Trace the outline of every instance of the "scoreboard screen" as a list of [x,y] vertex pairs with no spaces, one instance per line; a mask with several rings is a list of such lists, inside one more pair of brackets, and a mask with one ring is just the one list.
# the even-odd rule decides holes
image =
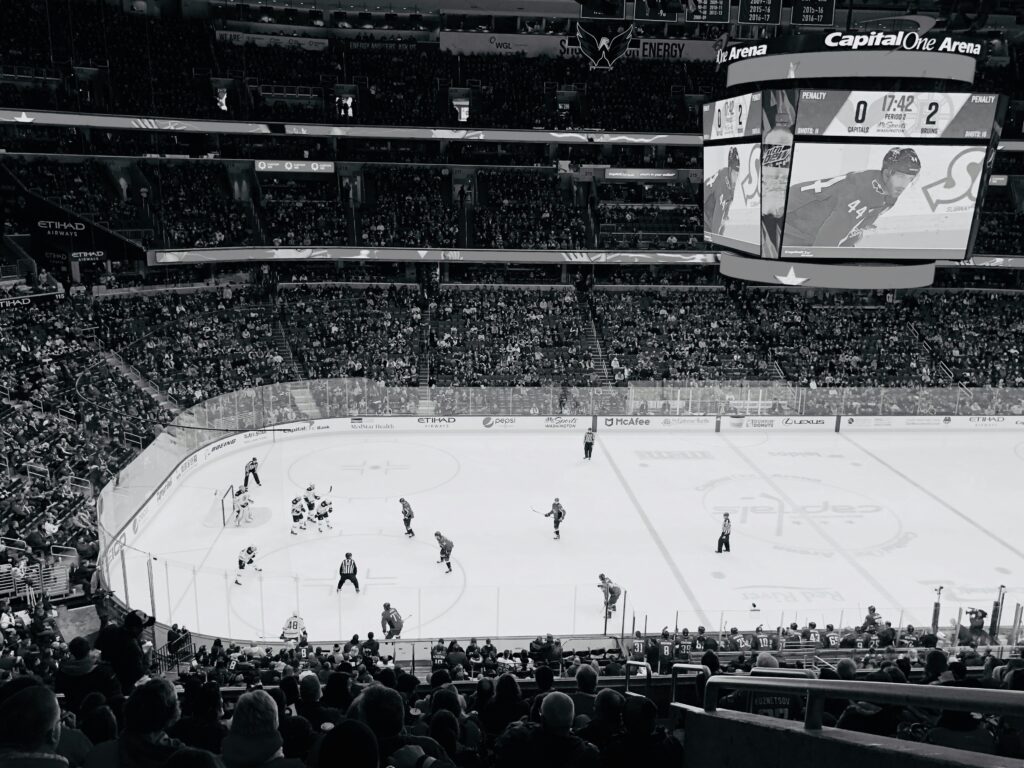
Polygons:
[[704,177],[703,201],[704,223],[704,239],[708,242],[756,255],[761,253],[760,213],[761,209],[760,161],[761,144],[756,141],[742,143],[723,143],[704,147],[703,155]]
[[791,24],[808,26],[812,25],[830,27],[834,25],[836,0],[793,0]]
[[986,164],[987,146],[873,142],[800,142],[798,138],[793,149],[792,169],[787,195],[780,256],[785,259],[909,260],[964,259],[969,242],[979,191]]
[[722,139],[736,139],[761,136],[761,93],[751,93],[740,96],[709,103],[703,105],[703,137],[705,141],[714,141]]
[[779,25],[781,21],[782,0],[741,0],[740,7],[739,22],[743,24],[770,25]]
[[802,89],[799,93],[797,122],[795,132],[796,136],[851,137],[904,139],[976,140],[987,141],[991,136],[999,100],[996,94],[862,91],[838,91]]

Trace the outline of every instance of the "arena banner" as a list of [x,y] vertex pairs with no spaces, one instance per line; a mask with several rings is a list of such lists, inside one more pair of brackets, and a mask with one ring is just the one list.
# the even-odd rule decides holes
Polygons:
[[[583,56],[576,36],[557,36],[483,33],[479,32],[440,31],[440,50],[462,55],[524,55],[530,57],[574,58]],[[673,61],[694,60],[712,61],[715,56],[715,42],[707,40],[683,40],[649,39],[634,37],[630,41],[624,57],[648,60],[669,60]]]
[[668,251],[585,251],[453,249],[433,249],[389,248],[374,249],[343,247],[303,248],[218,248],[179,250],[152,250],[148,252],[149,265],[216,262],[261,261],[339,260],[451,262],[507,262],[596,264],[607,263],[654,264],[713,264],[718,262],[718,254],[710,252]]
[[648,416],[603,417],[598,419],[598,428],[616,431],[687,431],[714,432],[716,428],[717,417],[713,416],[668,416],[652,415]]
[[935,53],[979,58],[984,50],[983,41],[939,32],[920,32],[911,30],[877,31],[834,31],[796,35],[787,35],[761,41],[740,41],[727,46],[716,52],[713,58],[719,65],[777,55],[826,52],[852,51],[878,54],[896,52]]
[[331,136],[345,138],[361,138],[435,140],[490,142],[589,144],[699,146],[702,138],[697,134],[612,132],[583,129],[579,130],[493,129],[395,127],[379,126],[348,126],[317,124],[288,124],[284,126],[286,135],[317,136]]
[[754,431],[835,431],[835,416],[721,416],[721,431],[741,430]]
[[25,193],[32,217],[31,255],[38,261],[56,270],[69,261],[82,261],[133,260],[142,258],[143,252],[141,247],[117,234],[26,189]]
[[216,39],[241,46],[246,45],[254,45],[258,47],[277,47],[303,50],[308,51],[324,51],[328,48],[329,42],[326,38],[312,38],[262,34],[225,30],[216,30]]
[[22,307],[37,305],[51,302],[64,295],[62,291],[47,291],[49,292],[28,293],[21,295],[13,295],[0,298],[0,314]]
[[90,127],[111,129],[203,133],[248,134],[268,134],[272,131],[267,124],[214,120],[175,119],[79,113],[0,109],[0,124],[10,123],[23,128],[31,125],[65,127]]

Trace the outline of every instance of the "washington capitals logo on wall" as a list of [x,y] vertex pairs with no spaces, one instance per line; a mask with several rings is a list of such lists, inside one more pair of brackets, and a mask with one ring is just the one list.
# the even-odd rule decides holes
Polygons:
[[616,62],[626,54],[633,32],[633,25],[629,26],[626,30],[611,38],[604,36],[599,38],[586,30],[578,22],[576,35],[581,54],[588,59],[592,70],[610,70]]

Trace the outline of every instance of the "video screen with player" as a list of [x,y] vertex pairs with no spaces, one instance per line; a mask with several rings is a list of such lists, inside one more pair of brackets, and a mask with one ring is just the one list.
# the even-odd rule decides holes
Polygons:
[[761,198],[760,165],[761,146],[758,142],[705,145],[703,152],[704,169],[703,174],[704,187],[703,200],[705,241],[760,256],[760,218]]
[[781,257],[797,259],[937,259],[960,260],[966,257],[986,155],[986,146],[911,144],[898,142],[876,143],[802,142],[796,139],[783,223]]

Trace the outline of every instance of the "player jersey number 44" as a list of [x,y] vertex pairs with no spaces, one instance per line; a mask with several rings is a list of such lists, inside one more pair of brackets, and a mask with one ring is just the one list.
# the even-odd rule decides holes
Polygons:
[[835,177],[796,184],[790,190],[785,223],[784,242],[785,246],[819,246],[828,247],[853,246],[867,228],[871,227],[879,216],[894,205],[895,201],[887,195],[881,171],[872,170],[841,175]]

